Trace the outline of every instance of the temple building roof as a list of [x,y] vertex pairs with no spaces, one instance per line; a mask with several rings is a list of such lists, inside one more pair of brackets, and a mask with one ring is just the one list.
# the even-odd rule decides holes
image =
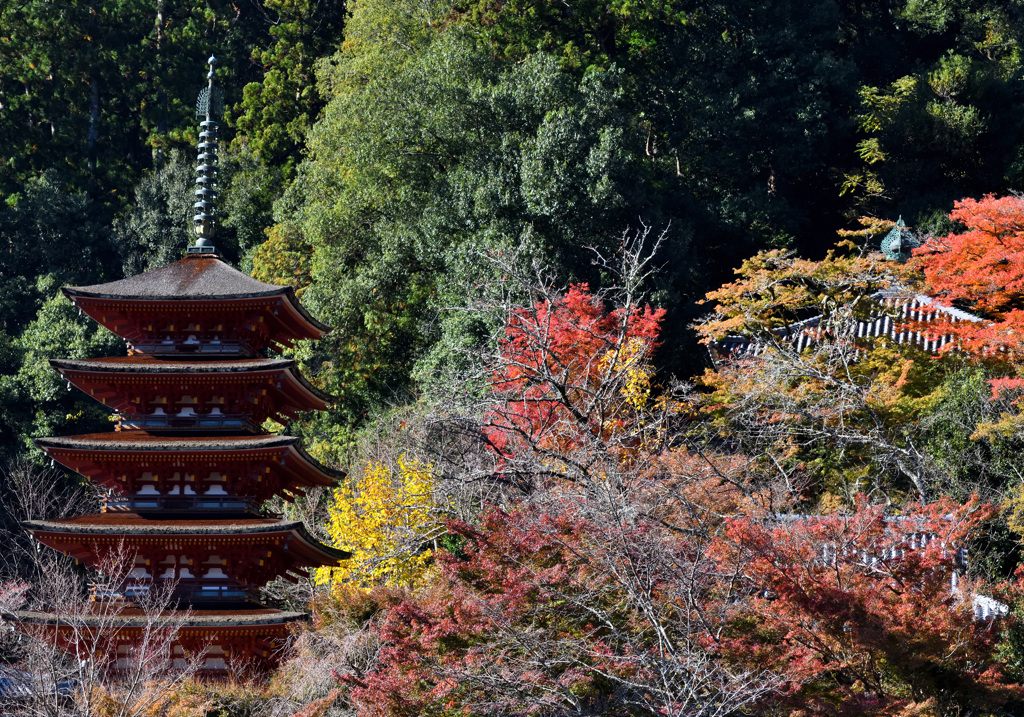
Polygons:
[[287,415],[302,411],[324,410],[333,398],[309,383],[298,370],[294,361],[287,359],[182,360],[149,356],[128,356],[90,359],[51,359],[50,364],[65,379],[106,405],[129,414],[136,414],[138,391],[153,390],[194,391],[224,389],[235,386],[267,395],[270,400],[254,407],[260,421],[278,412]]
[[135,356],[106,357],[87,359],[51,359],[50,364],[59,370],[102,371],[129,373],[217,373],[246,372],[294,368],[295,362],[289,359],[265,359],[256,358],[234,359],[206,359],[198,361],[194,360],[135,355]]
[[[902,291],[886,290],[874,293],[871,297],[885,307],[885,311],[870,319],[857,321],[850,329],[858,339],[887,338],[898,344],[911,344],[931,353],[937,353],[955,338],[949,334],[935,335],[916,330],[909,330],[903,325],[917,323],[926,324],[941,321],[957,322],[961,321],[980,322],[984,319],[956,308],[943,305],[931,297],[919,294],[907,297]],[[770,343],[741,335],[729,335],[711,343],[710,347],[713,360],[757,357]],[[798,350],[804,350],[815,344],[818,339],[817,330],[823,320],[820,314],[772,331],[779,342],[789,342]]]
[[896,224],[881,241],[880,248],[889,260],[904,263],[912,256],[913,250],[920,246],[921,242],[905,224],[901,215]]
[[120,536],[165,535],[171,536],[206,535],[237,536],[295,532],[309,542],[330,552],[337,553],[336,559],[348,558],[348,553],[322,545],[308,533],[302,522],[275,518],[253,517],[244,514],[218,518],[207,517],[191,519],[165,513],[142,514],[133,512],[107,512],[51,521],[38,520],[26,521],[21,524],[31,532],[57,532],[71,534],[111,534]]
[[203,436],[177,436],[165,434],[151,434],[144,431],[123,431],[118,432],[87,434],[62,437],[50,437],[35,439],[36,445],[45,450],[53,448],[95,451],[135,451],[144,453],[157,452],[179,452],[234,451],[252,449],[269,449],[287,447],[294,447],[300,450],[298,437],[279,435],[225,435]]
[[[345,477],[345,473],[323,465],[310,456],[302,447],[299,437],[279,435],[237,435],[183,436],[171,434],[153,434],[138,430],[35,439],[35,443],[49,455],[74,470],[78,470],[78,465],[70,465],[61,460],[71,452],[81,455],[94,453],[121,454],[126,458],[143,457],[150,461],[159,461],[162,454],[173,460],[180,460],[180,454],[186,453],[200,460],[214,460],[221,458],[248,459],[254,454],[294,455],[303,466],[306,472],[322,476],[325,480],[312,481],[326,486]],[[296,467],[291,472],[299,472]]]
[[157,545],[166,542],[181,550],[190,545],[194,547],[260,545],[270,542],[286,544],[289,562],[311,566],[329,565],[351,557],[351,553],[325,545],[309,533],[302,522],[238,514],[225,517],[186,517],[166,512],[141,513],[124,511],[116,511],[50,521],[38,520],[22,522],[23,527],[39,541],[79,560],[94,561],[104,546],[116,548],[123,544]]

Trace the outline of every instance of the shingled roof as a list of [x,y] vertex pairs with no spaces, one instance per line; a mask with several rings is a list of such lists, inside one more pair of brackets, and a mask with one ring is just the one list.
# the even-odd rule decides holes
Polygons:
[[216,373],[262,371],[294,368],[295,362],[290,359],[212,359],[200,360],[169,358],[144,355],[107,357],[88,359],[51,359],[50,363],[56,368],[83,371],[104,370],[121,373]]
[[[885,312],[870,320],[856,322],[854,335],[858,338],[875,338],[888,337],[898,344],[913,344],[931,353],[937,353],[940,349],[954,340],[953,336],[947,334],[939,336],[903,329],[902,323],[931,323],[939,320],[955,322],[963,321],[982,322],[982,318],[964,311],[938,303],[934,298],[919,294],[908,299],[904,293],[892,289],[873,294],[872,298],[887,308]],[[748,358],[758,356],[767,346],[766,342],[739,335],[731,335],[711,343],[712,354],[722,358]],[[796,349],[801,351],[816,343],[818,336],[815,330],[821,325],[822,316],[819,315],[791,324],[772,331],[781,341],[790,340]]]
[[[308,614],[267,608],[219,610],[209,610],[193,609],[184,614],[178,611],[167,611],[154,618],[141,610],[127,608],[118,611],[114,614],[99,612],[94,619],[87,614],[81,617],[82,624],[108,624],[112,622],[128,627],[134,626],[146,627],[155,622],[158,625],[165,623],[183,627],[221,627],[283,624],[308,619]],[[53,624],[66,621],[66,617],[58,614],[40,611],[24,610],[3,614],[4,619],[25,623]]]
[[345,560],[351,557],[350,552],[324,545],[308,531],[301,521],[240,515],[220,518],[207,518],[182,520],[179,516],[163,513],[143,514],[125,511],[113,511],[52,521],[39,520],[25,521],[21,525],[39,539],[48,534],[127,537],[134,536],[178,536],[179,541],[192,536],[249,536],[270,533],[292,533],[311,550],[335,560]]
[[236,359],[195,361],[143,355],[138,356],[107,357],[88,359],[50,359],[49,364],[67,380],[77,385],[74,375],[107,374],[114,376],[136,374],[171,377],[183,374],[193,374],[203,376],[228,373],[241,374],[254,374],[271,371],[281,371],[292,379],[296,385],[317,400],[327,404],[333,401],[333,397],[311,384],[298,369],[295,361],[290,359]]
[[232,267],[212,254],[198,254],[188,256],[174,263],[124,279],[102,284],[62,288],[65,295],[73,301],[80,297],[114,299],[159,300],[163,301],[214,300],[281,297],[286,300],[304,319],[321,332],[330,332],[330,327],[312,317],[299,303],[292,287],[269,284],[259,281]]
[[268,284],[257,280],[234,268],[212,255],[190,255],[176,262],[124,279],[102,284],[73,287],[66,287],[65,291],[77,295],[114,298],[174,299],[218,299],[283,296],[290,291],[290,287]]
[[[164,434],[152,434],[142,430],[124,430],[115,432],[56,437],[37,438],[34,442],[52,458],[73,470],[92,476],[106,472],[101,466],[105,455],[142,454],[151,460],[162,457],[164,461],[179,460],[216,460],[219,453],[251,455],[266,455],[272,462],[274,471],[289,471],[297,484],[328,485],[345,477],[345,473],[322,464],[305,451],[298,437],[277,435],[227,435],[197,436]],[[294,455],[299,461],[283,461],[284,455]]]
[[162,434],[151,434],[144,431],[121,431],[60,437],[49,437],[34,439],[35,444],[41,448],[56,448],[86,450],[104,450],[156,452],[201,451],[230,451],[252,449],[268,449],[294,446],[298,448],[300,442],[297,437],[270,434],[264,435],[181,436]]
[[282,519],[255,517],[241,515],[222,518],[208,518],[185,520],[176,515],[157,514],[144,516],[133,512],[114,511],[51,521],[41,520],[24,521],[23,525],[27,530],[90,534],[113,533],[120,535],[145,535],[152,534],[167,535],[224,534],[253,534],[269,532],[283,532],[298,529],[303,525],[301,521],[290,521]]

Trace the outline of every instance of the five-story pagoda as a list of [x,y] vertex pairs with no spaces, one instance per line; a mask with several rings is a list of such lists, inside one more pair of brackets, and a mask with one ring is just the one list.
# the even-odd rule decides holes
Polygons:
[[[214,58],[210,58],[209,85],[199,97],[201,124],[194,223],[198,239],[181,261],[139,275],[105,284],[63,289],[72,303],[129,344],[128,356],[83,360],[52,360],[51,365],[70,383],[118,412],[116,432],[40,439],[36,443],[56,461],[109,490],[102,513],[55,521],[31,521],[25,525],[36,540],[93,567],[118,550],[135,556],[123,585],[93,599],[129,601],[161,584],[172,587],[175,609],[167,611],[168,622],[180,617],[175,653],[181,656],[205,650],[202,673],[210,677],[227,676],[235,663],[266,668],[275,663],[275,645],[304,614],[268,608],[257,601],[257,590],[275,577],[306,576],[312,568],[335,564],[348,555],[317,542],[299,522],[261,515],[258,507],[270,497],[300,494],[308,487],[330,485],[340,476],[310,459],[294,437],[267,434],[260,428],[266,419],[287,420],[304,411],[323,410],[330,399],[304,380],[293,360],[266,357],[266,349],[318,338],[330,329],[304,312],[291,288],[262,283],[221,262],[214,250],[217,155],[216,89],[213,83]],[[124,654],[145,625],[135,610],[121,610],[111,643]],[[61,631],[59,615],[22,611],[17,619]]]

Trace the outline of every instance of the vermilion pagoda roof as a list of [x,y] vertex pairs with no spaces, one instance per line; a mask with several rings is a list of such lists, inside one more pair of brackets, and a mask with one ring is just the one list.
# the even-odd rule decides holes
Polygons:
[[131,304],[189,304],[183,308],[207,306],[223,312],[227,304],[247,300],[257,300],[258,306],[269,305],[267,299],[276,308],[284,309],[285,316],[270,312],[275,325],[272,340],[317,339],[330,331],[330,327],[316,320],[299,303],[292,288],[261,282],[235,269],[212,254],[188,255],[174,263],[128,278],[103,284],[63,288],[65,295],[91,317],[127,339],[136,339],[137,329],[115,330],[104,312],[124,310]]
[[[128,356],[77,360],[51,359],[50,365],[72,384],[119,411],[133,412],[135,405],[129,390],[130,385],[156,387],[171,384],[200,388],[206,383],[211,387],[225,386],[230,383],[245,382],[281,383],[280,389],[275,393],[280,412],[324,410],[332,398],[310,384],[297,369],[294,361],[289,359],[247,359],[194,361],[146,356]],[[96,393],[97,384],[105,383],[112,388],[101,395]]]
[[164,513],[144,514],[116,511],[52,521],[27,521],[22,524],[39,541],[79,559],[83,556],[93,554],[98,542],[107,542],[104,536],[132,545],[133,539],[166,537],[176,544],[183,544],[192,540],[207,544],[212,541],[220,544],[243,543],[259,544],[274,539],[287,540],[292,562],[310,566],[325,566],[351,557],[351,553],[324,545],[309,533],[301,521],[236,515],[231,517],[190,519]]
[[21,524],[31,531],[61,532],[71,534],[100,534],[107,533],[126,536],[135,535],[209,535],[240,536],[267,533],[295,533],[333,559],[344,559],[349,554],[320,544],[306,530],[302,522],[273,518],[238,515],[217,518],[207,517],[192,519],[162,514],[145,514],[123,511],[114,511],[50,521],[40,520],[26,521]]
[[271,435],[198,436],[182,436],[170,434],[155,435],[142,431],[121,431],[117,432],[35,439],[35,443],[54,460],[87,477],[99,476],[111,470],[111,466],[123,461],[157,466],[170,463],[216,463],[220,461],[266,461],[271,469],[284,475],[288,482],[306,486],[322,485],[329,486],[345,474],[322,465],[303,451],[298,437]]
[[[252,667],[268,671],[276,662],[280,641],[288,637],[296,623],[308,620],[308,614],[266,608],[244,609],[192,609],[187,612],[169,611],[153,616],[137,608],[128,606],[113,609],[94,603],[97,609],[94,617],[88,614],[76,616],[75,624],[69,624],[67,615],[51,612],[26,610],[3,614],[3,618],[18,625],[21,631],[33,630],[46,636],[66,649],[79,645],[93,628],[109,640],[129,643],[142,637],[154,628],[170,627],[176,631],[176,642],[191,651],[199,652],[211,644],[231,645],[230,658],[237,657]],[[227,667],[210,669],[204,666],[197,677],[211,679],[229,676]]]
[[[107,614],[98,614],[93,622],[106,625],[114,620],[122,627],[137,627],[144,628],[155,622],[159,625],[162,621],[185,627],[226,627],[280,625],[307,619],[308,615],[304,613],[278,610],[270,608],[236,609],[192,609],[183,617],[182,611],[169,611],[153,618],[140,609],[131,606],[117,611],[113,617]],[[15,611],[4,615],[7,620],[13,616],[19,621],[28,623],[35,622],[46,625],[63,622],[64,616],[58,614],[39,611]],[[80,618],[85,625],[90,624],[90,617],[86,615]]]
[[[16,624],[19,630],[32,632],[65,648],[80,647],[83,639],[89,640],[90,631],[95,630],[106,640],[130,644],[155,628],[167,627],[175,631],[175,641],[189,651],[200,652],[211,644],[230,645],[230,651],[226,658],[233,660],[240,659],[245,665],[265,672],[276,664],[281,643],[292,631],[295,624],[310,619],[306,614],[272,608],[232,609],[190,609],[184,613],[178,610],[169,610],[157,616],[147,616],[143,610],[130,606],[111,607],[94,603],[96,607],[95,615],[76,615],[75,624],[69,624],[68,616],[41,610],[19,610],[2,615],[4,619]],[[228,665],[218,668],[204,667],[197,676],[201,679],[215,679],[229,676]]]
[[[58,449],[129,451],[148,454],[152,452],[207,452],[270,449],[287,447],[295,449],[300,455],[307,456],[300,446],[298,437],[271,434],[257,435],[180,436],[168,434],[152,434],[142,431],[99,433],[60,437],[35,438],[35,443],[45,450]],[[322,466],[321,470],[330,472],[340,478],[344,474]]]
[[[104,357],[89,359],[50,359],[51,365],[58,369],[81,370],[101,370],[107,372],[134,373],[218,373],[249,372],[262,370],[293,369],[296,363],[289,359],[246,358],[236,359],[207,359],[199,361],[185,359],[135,355],[137,356]],[[314,387],[307,385],[312,392],[320,393]],[[328,395],[319,393],[325,400],[330,399]]]

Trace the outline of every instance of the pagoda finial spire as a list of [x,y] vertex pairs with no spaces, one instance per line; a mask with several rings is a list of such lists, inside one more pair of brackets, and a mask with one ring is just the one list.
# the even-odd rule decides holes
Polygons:
[[217,221],[215,203],[217,195],[218,137],[218,124],[215,117],[221,114],[223,103],[220,89],[214,85],[216,58],[212,55],[208,60],[209,70],[207,74],[208,86],[201,91],[198,97],[196,116],[201,119],[196,172],[196,184],[194,210],[194,227],[197,239],[194,245],[188,248],[188,254],[213,254],[215,251],[212,240],[215,233]]

